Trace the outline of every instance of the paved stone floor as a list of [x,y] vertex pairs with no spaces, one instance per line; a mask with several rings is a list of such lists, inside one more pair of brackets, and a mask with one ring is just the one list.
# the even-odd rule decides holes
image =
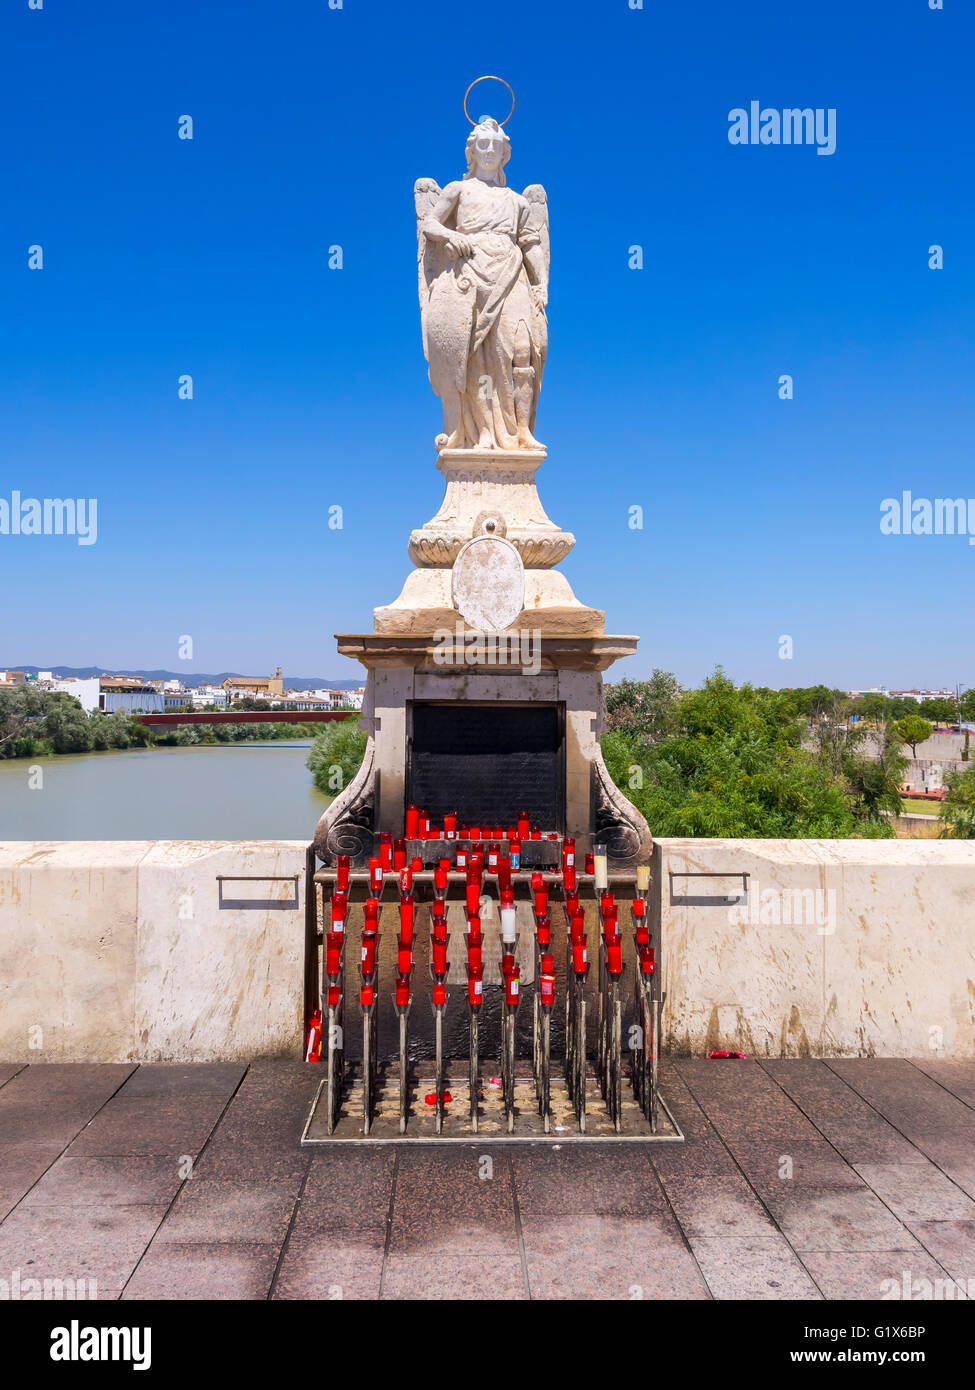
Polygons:
[[880,1297],[884,1280],[975,1281],[975,1061],[849,1059],[768,1061],[678,1060],[661,1065],[664,1093],[688,1139],[683,1146],[499,1147],[488,1151],[494,1174],[485,1177],[484,1147],[302,1152],[297,1141],[318,1081],[318,1069],[296,1062],[184,1066],[0,1065],[0,1279],[95,1278],[100,1298],[590,1298],[843,1299]]

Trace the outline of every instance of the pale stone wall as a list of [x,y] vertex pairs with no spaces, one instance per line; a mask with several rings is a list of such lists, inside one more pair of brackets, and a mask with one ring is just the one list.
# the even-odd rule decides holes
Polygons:
[[[759,1055],[975,1056],[975,845],[962,842],[665,839],[657,842],[652,906],[663,928],[664,1045],[668,1051],[701,1055],[715,1047]],[[305,936],[305,843],[291,842],[0,842],[0,1061],[205,1061],[298,1053],[302,1042]],[[747,902],[722,901],[741,894],[741,873],[749,873]],[[221,884],[216,875],[262,876]],[[693,872],[723,875],[716,878],[681,877]]]
[[[305,939],[305,842],[286,841],[248,842],[94,842],[0,842],[0,1059],[7,1061],[212,1061],[299,1052],[302,1040]],[[216,875],[259,876],[220,884]]]
[[[741,1051],[754,1056],[975,1056],[975,842],[661,839],[654,850],[663,942],[663,1037],[668,1051],[701,1055],[713,1049]],[[748,903],[733,905],[719,899],[741,892],[742,872],[750,874]],[[716,878],[680,877],[688,872],[722,874]],[[707,903],[681,904],[686,897],[714,899]]]

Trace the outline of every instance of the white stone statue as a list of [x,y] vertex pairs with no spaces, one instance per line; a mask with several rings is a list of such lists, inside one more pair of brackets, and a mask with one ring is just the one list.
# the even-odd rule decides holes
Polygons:
[[444,405],[444,433],[436,438],[438,450],[518,451],[542,449],[532,436],[547,347],[546,307],[550,257],[547,200],[541,184],[528,185],[521,196],[506,186],[504,167],[510,156],[510,139],[495,119],[483,116],[470,133],[466,148],[468,173],[441,189],[433,179],[418,179],[414,190],[417,221],[419,286],[423,340],[431,384]]

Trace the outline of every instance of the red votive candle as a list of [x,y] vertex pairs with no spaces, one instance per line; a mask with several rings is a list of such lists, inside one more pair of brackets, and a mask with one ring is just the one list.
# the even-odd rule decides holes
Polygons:
[[476,882],[469,881],[466,886],[466,907],[468,917],[475,917],[479,914],[480,900],[480,885]]
[[419,813],[416,805],[410,804],[406,810],[405,837],[408,840],[414,840],[418,838],[418,819]]
[[341,987],[337,986],[329,986],[327,999],[329,1008],[337,1008],[341,1000],[342,992]]
[[346,911],[344,902],[336,902],[333,896],[331,907],[331,913],[332,931],[336,933],[343,933]]
[[607,950],[607,968],[610,975],[618,975],[622,973],[622,949],[620,943],[613,943],[608,945]]
[[542,839],[542,832],[537,829],[532,829],[530,833],[530,839],[534,840],[538,840]]
[[409,978],[397,978],[395,988],[395,1004],[399,1007],[405,1007],[409,1005],[410,1001],[410,983]]
[[350,874],[350,856],[346,855],[339,855],[337,859],[336,887],[342,891],[348,891]]
[[645,900],[641,898],[632,900],[632,912],[634,917],[641,918],[645,916],[646,908]]
[[493,839],[500,841],[504,836],[504,829],[500,826],[495,826],[492,831]]
[[563,873],[564,887],[567,893],[571,893],[575,891],[577,886],[577,871],[574,865],[564,868]]
[[572,946],[573,960],[573,969],[576,974],[584,974],[586,970],[587,959],[586,939],[584,935],[580,940],[574,941]]
[[469,862],[469,873],[476,875],[479,883],[484,867],[484,853],[478,849],[470,853]]
[[534,908],[536,917],[543,917],[548,915],[548,887],[544,885],[534,892]]
[[571,939],[574,943],[580,940],[585,940],[585,918],[583,912],[578,912],[571,917],[570,922],[570,933]]
[[473,941],[479,941],[481,937],[481,925],[479,916],[475,915],[467,918],[466,925],[466,930],[469,944]]
[[446,987],[444,983],[440,982],[435,982],[433,986],[433,1002],[436,1007],[441,1007],[445,1005],[446,999]]
[[381,866],[384,873],[391,872],[393,865],[392,835],[388,832],[380,832],[380,846],[379,844]]
[[593,875],[595,871],[594,868],[594,857],[592,853],[586,853],[585,858],[585,873],[588,875]]
[[458,871],[466,871],[468,864],[468,852],[466,848],[459,847],[456,852],[456,867]]
[[469,830],[469,837],[472,842],[479,842],[481,838],[481,830],[479,826],[472,826]]
[[529,838],[530,832],[530,821],[528,812],[522,811],[518,813],[517,824],[518,838],[525,839]]
[[413,966],[411,946],[401,941],[398,946],[397,955],[397,965],[398,973],[401,977],[410,975]]
[[375,974],[377,937],[363,935],[361,946],[361,968],[362,974],[367,976]]
[[491,843],[488,848],[486,862],[487,873],[496,874],[498,870],[499,858],[499,847],[496,843]]
[[477,942],[468,945],[468,969],[482,970],[482,946],[479,938]]
[[650,943],[650,933],[649,926],[643,923],[637,925],[635,935],[635,939],[638,946],[648,946]]
[[563,843],[562,862],[563,860],[563,869],[575,867],[575,841],[573,837],[566,837]]
[[407,944],[412,942],[414,926],[414,901],[411,897],[402,899],[399,905],[400,919],[400,930],[401,940]]
[[425,809],[421,809],[418,813],[418,838],[427,838],[431,824],[429,812]]
[[375,931],[375,924],[378,919],[379,901],[374,897],[369,897],[364,904],[364,916],[367,923],[372,923],[372,930]]
[[520,871],[521,865],[521,841],[516,837],[509,842],[509,864],[512,872],[516,872]]
[[447,886],[447,870],[439,865],[434,871],[434,884],[435,892],[439,894],[445,893]]
[[413,856],[411,859],[410,867],[413,873],[423,872],[423,861],[421,856]]
[[407,867],[402,867],[399,872],[399,883],[401,895],[407,895],[412,893],[413,883],[413,870]]
[[475,969],[469,966],[468,973],[468,994],[469,1004],[475,1008],[480,1006],[483,996],[483,987],[482,970],[480,966]]
[[457,838],[457,817],[455,813],[450,814],[444,813],[444,838],[448,840],[452,840]]
[[434,939],[432,943],[432,955],[433,971],[435,975],[442,976],[446,974],[447,968],[447,942]]
[[555,977],[553,973],[548,973],[540,976],[539,985],[540,1002],[543,1008],[554,1006],[555,992]]
[[566,913],[571,917],[580,910],[578,896],[574,893],[566,895],[565,902]]
[[502,857],[499,861],[498,870],[498,876],[499,888],[501,892],[510,892],[511,888],[511,869],[509,860]]
[[506,1004],[512,1008],[518,1004],[520,993],[520,979],[518,967],[516,965],[505,978],[505,988]]
[[341,944],[344,939],[341,934],[329,933],[326,948],[326,975],[331,977],[338,976],[341,972]]
[[542,953],[540,960],[540,972],[543,974],[550,974],[554,973],[554,956],[550,953]]
[[370,886],[374,889],[382,889],[383,873],[380,857],[370,857],[369,862],[369,866]]
[[397,872],[401,871],[406,865],[406,840],[401,838],[393,840],[393,869]]
[[538,918],[536,926],[537,940],[540,947],[549,946],[551,939],[551,930],[550,919],[546,916]]

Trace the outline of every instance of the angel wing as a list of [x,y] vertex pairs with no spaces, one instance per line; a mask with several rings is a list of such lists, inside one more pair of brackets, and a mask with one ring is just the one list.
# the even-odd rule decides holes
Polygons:
[[440,270],[437,248],[427,241],[422,229],[424,223],[441,196],[441,188],[433,178],[419,178],[414,185],[414,196],[417,225],[418,257],[418,290],[421,313],[422,338],[425,357],[429,360],[427,319],[431,286]]
[[[549,218],[546,192],[541,184],[532,184],[525,188],[522,195],[529,204],[528,229],[537,235],[544,263],[546,283],[549,275],[550,253]],[[547,318],[543,310],[537,307],[533,314],[532,335],[535,350],[537,378],[530,417],[530,428],[534,430],[538,398],[547,354],[548,332]]]

